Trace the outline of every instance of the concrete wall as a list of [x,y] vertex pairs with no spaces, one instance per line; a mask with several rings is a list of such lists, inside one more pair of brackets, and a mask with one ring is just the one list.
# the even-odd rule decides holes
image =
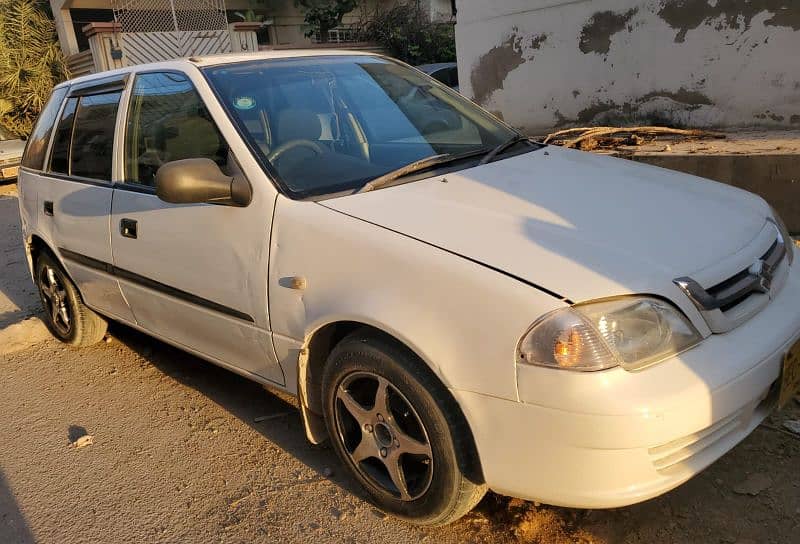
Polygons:
[[800,0],[494,0],[459,0],[456,33],[461,91],[515,125],[537,133],[556,127],[605,123],[666,123],[702,127],[739,127],[743,126],[800,127]]

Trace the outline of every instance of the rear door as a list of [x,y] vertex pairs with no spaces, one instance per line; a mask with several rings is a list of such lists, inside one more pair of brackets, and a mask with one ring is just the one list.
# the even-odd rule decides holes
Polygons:
[[112,168],[115,143],[115,128],[122,88],[125,84],[125,77],[109,80],[96,80],[71,88],[61,109],[51,143],[49,157],[45,162],[44,172],[25,172],[30,179],[29,187],[36,187],[40,221],[36,227],[60,256],[67,271],[78,287],[86,304],[102,313],[124,321],[132,321],[132,314],[122,296],[118,283],[110,269],[112,261],[109,224],[113,191]]
[[209,158],[229,175],[244,175],[226,140],[189,77],[181,72],[144,72],[135,76],[128,101],[123,150],[124,183],[118,184],[113,201],[111,232],[115,271],[139,325],[152,332],[218,362],[282,384],[284,379],[272,348],[267,309],[267,273],[270,229],[274,198],[253,186],[253,201],[246,207],[205,204],[169,204],[155,195],[155,178],[158,168],[167,162],[190,158]]

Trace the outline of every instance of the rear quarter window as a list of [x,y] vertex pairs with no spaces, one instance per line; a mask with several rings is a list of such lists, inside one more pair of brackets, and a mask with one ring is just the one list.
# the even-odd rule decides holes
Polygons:
[[62,87],[54,90],[50,98],[42,111],[26,146],[22,161],[22,166],[36,170],[43,170],[45,155],[61,104],[69,89],[68,87]]

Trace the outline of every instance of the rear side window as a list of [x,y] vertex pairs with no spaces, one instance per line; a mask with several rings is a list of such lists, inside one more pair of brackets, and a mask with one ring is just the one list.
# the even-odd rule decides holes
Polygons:
[[44,167],[44,160],[47,148],[54,125],[62,102],[68,91],[68,87],[61,87],[53,91],[50,98],[45,107],[42,111],[27,144],[22,161],[22,166],[36,170],[42,170]]
[[190,80],[182,74],[172,72],[139,74],[136,78],[129,104],[125,150],[125,181],[150,186],[155,186],[155,175],[159,167],[167,162],[190,158],[209,158],[223,168],[227,164],[228,146]]
[[50,161],[50,172],[107,181],[111,181],[113,145],[117,111],[121,93],[115,92],[96,95],[68,98],[64,108],[54,137]]
[[117,111],[121,94],[120,92],[84,96],[80,98],[75,117],[75,121],[72,139],[71,162],[70,174],[74,176],[110,181],[112,176],[112,162],[113,146]]
[[57,173],[69,174],[69,156],[73,125],[78,98],[71,98],[67,100],[64,108],[55,133],[53,143],[51,154],[49,171]]

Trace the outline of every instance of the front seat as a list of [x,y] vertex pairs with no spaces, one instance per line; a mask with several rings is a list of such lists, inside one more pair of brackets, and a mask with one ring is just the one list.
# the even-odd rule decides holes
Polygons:
[[322,128],[319,117],[317,114],[307,109],[285,109],[279,113],[277,120],[275,134],[277,145],[285,144],[287,142],[295,140],[309,140],[313,142],[318,143],[322,133]]
[[[280,112],[277,118],[274,133],[275,139],[274,152],[289,142],[309,141],[320,146],[324,151],[325,145],[320,140],[322,133],[322,127],[319,116],[310,110],[306,109],[287,109]],[[307,147],[297,146],[289,149],[282,153],[278,159],[271,159],[278,170],[283,173],[291,172],[305,161],[319,154],[319,151],[315,152]]]

